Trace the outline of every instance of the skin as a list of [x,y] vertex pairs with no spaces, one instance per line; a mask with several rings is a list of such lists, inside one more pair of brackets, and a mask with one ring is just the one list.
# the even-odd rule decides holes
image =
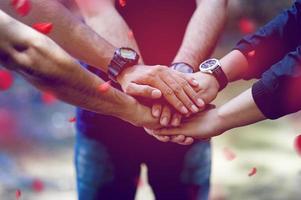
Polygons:
[[[219,135],[230,129],[255,123],[265,119],[264,115],[260,111],[256,105],[254,101],[252,96],[251,89],[249,89],[219,108],[209,108],[204,112],[197,115],[189,119],[178,128],[170,129],[163,129],[155,131],[150,130],[146,129],[149,134],[160,135],[182,135],[196,138],[201,139],[205,139]],[[222,68],[230,82],[242,79],[242,75],[245,73],[249,66],[246,58],[239,50],[234,50],[229,53],[220,60]],[[216,87],[216,83],[212,81],[207,85],[207,89],[212,87]],[[245,115],[241,115],[242,112]]]
[[[227,19],[227,10],[228,0],[196,0],[197,7],[190,21],[186,30],[182,44],[177,54],[174,59],[173,63],[184,62],[191,65],[196,73],[189,76],[192,77],[198,82],[199,86],[195,89],[201,98],[203,102],[199,103],[204,105],[209,103],[215,99],[217,95],[219,87],[218,83],[214,77],[205,73],[199,72],[198,66],[211,55],[221,34]],[[166,104],[155,104],[152,109],[153,116],[157,117],[160,114],[160,119],[161,125],[165,125],[170,124],[175,127],[179,126],[181,121],[182,115],[179,113],[175,112],[173,108]],[[186,138],[190,141],[186,141],[184,136],[177,136],[165,140],[189,145],[193,142],[192,138]],[[199,111],[203,110],[204,106],[201,106]],[[208,30],[210,30],[210,34],[208,34]]]
[[[70,54],[76,58],[107,73],[109,64],[114,54],[116,47],[107,41],[88,26],[81,21],[64,6],[62,0],[58,1],[59,0],[31,0],[32,9],[28,15],[24,17],[18,16],[12,7],[9,0],[4,0],[0,2],[0,9],[1,9],[22,22],[28,25],[31,25],[36,22],[51,22],[54,26],[54,30],[50,33],[49,37],[57,43]],[[176,108],[180,112],[186,115],[186,111],[193,113],[192,105],[196,106],[196,100],[199,99],[198,94],[193,91],[194,83],[188,81],[192,79],[182,74],[173,73],[173,76],[177,77],[177,81],[171,81],[168,77],[164,76],[167,73],[172,73],[165,66],[151,66],[141,65],[140,69],[135,68],[145,77],[145,80],[141,80],[133,70],[124,73],[118,77],[119,82],[126,92],[130,86],[131,96],[140,96],[148,98],[157,99],[164,96],[168,102]],[[94,9],[101,8],[102,1],[98,1],[93,7]],[[155,80],[153,78],[154,74],[151,68],[156,68]],[[125,76],[125,74],[132,72],[134,74],[130,76]],[[95,16],[94,10],[88,16]],[[185,89],[181,85],[184,80],[185,82]],[[163,82],[166,84],[158,84],[157,81]],[[107,4],[111,3],[108,1],[103,1]],[[93,23],[92,19],[89,23]],[[189,89],[190,93],[187,92]]]
[[151,109],[140,104],[132,97],[112,88],[105,92],[99,92],[99,86],[104,82],[98,77],[81,67],[75,59],[74,59],[49,38],[37,32],[25,25],[12,18],[0,10],[0,61],[3,66],[20,74],[31,83],[39,89],[46,90],[52,93],[57,97],[66,102],[83,108],[92,111],[117,117],[130,123],[136,126],[146,126],[154,128],[160,127],[158,120],[151,115]]
[[[207,139],[212,137],[217,136],[231,129],[255,123],[262,120],[266,119],[260,111],[256,105],[253,99],[251,89],[249,89],[242,93],[219,108],[210,108],[204,112],[198,114],[194,116],[177,128],[167,129],[163,129],[155,131],[147,130],[150,134],[163,135],[183,135],[188,136],[199,139]],[[245,113],[242,116],[241,113]]]

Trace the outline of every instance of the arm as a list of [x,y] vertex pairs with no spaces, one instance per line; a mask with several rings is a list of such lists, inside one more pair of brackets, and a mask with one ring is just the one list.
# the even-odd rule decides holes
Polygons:
[[[150,134],[165,135],[182,135],[189,136],[200,139],[207,139],[219,135],[228,130],[239,127],[247,125],[252,124],[265,119],[264,115],[261,112],[256,105],[253,99],[251,89],[249,89],[233,99],[219,108],[210,108],[204,112],[200,113],[192,118],[187,120],[187,122],[182,124],[179,128],[167,129],[163,129],[155,131],[147,130]],[[241,113],[245,113],[242,116]]]
[[210,56],[212,53],[219,37],[224,27],[226,21],[226,17],[228,0],[197,0],[197,8],[192,17],[186,30],[183,42],[179,50],[177,55],[174,60],[174,62],[185,62],[194,67],[194,71],[199,71],[198,68],[199,64]]
[[51,22],[54,26],[54,30],[49,35],[53,40],[61,46],[69,53],[76,58],[96,67],[100,68],[102,71],[107,72],[107,67],[113,55],[116,48],[97,34],[90,28],[73,15],[69,10],[56,0],[31,0],[32,8],[28,16],[24,17],[18,16],[10,5],[11,0],[2,0],[0,3],[0,8],[15,18],[29,26],[37,22]]
[[10,17],[0,10],[0,53],[1,63],[6,67],[19,73],[34,85],[40,89],[51,91],[59,98],[67,102],[85,109],[120,118],[133,124],[139,126],[146,124],[149,126],[159,127],[156,119],[152,118],[150,109],[140,104],[133,98],[112,88],[103,93],[99,92],[99,87],[103,82],[101,79],[84,69],[72,58],[50,39],[19,22]]

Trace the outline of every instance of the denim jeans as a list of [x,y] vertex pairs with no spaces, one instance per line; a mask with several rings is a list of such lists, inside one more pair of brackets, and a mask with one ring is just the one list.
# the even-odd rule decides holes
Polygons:
[[[146,135],[142,137],[148,137],[153,143],[148,147],[143,143],[139,145],[128,144],[124,147],[118,147],[118,143],[115,147],[106,146],[102,141],[93,139],[79,131],[76,136],[75,155],[75,164],[76,168],[78,196],[79,200],[98,200],[102,199],[107,200],[133,200],[136,191],[137,179],[139,175],[139,166],[141,162],[145,162],[148,166],[149,170],[149,180],[150,184],[153,188],[157,200],[177,200],[175,199],[183,200],[187,199],[204,200],[208,199],[210,184],[211,160],[211,153],[210,142],[199,142],[190,147],[179,147],[175,144],[161,143]],[[182,154],[176,149],[181,149]],[[163,151],[158,153],[156,149]],[[166,148],[165,150],[159,148]]]

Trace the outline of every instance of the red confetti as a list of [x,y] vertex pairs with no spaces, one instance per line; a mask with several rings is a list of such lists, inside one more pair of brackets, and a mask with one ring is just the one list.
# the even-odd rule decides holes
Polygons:
[[31,8],[31,4],[29,0],[12,0],[11,3],[11,4],[19,15],[23,16],[23,17],[27,15],[29,12]]
[[224,155],[226,159],[226,160],[231,161],[235,159],[236,157],[235,153],[228,148],[224,148],[223,151]]
[[8,90],[11,87],[13,83],[13,79],[12,74],[8,71],[4,70],[0,70],[0,91]]
[[44,34],[48,34],[52,31],[53,27],[53,24],[51,23],[36,23],[32,25],[33,28],[40,32]]
[[44,189],[44,183],[39,179],[34,179],[32,183],[32,187],[33,191],[38,192],[42,192]]
[[256,53],[255,50],[251,50],[253,51],[248,52],[248,56],[251,57],[255,56]]
[[256,174],[257,172],[257,168],[253,167],[250,171],[248,175],[250,177]]
[[249,34],[255,31],[256,27],[255,22],[250,19],[246,18],[242,18],[239,22],[239,28],[241,33],[244,34]]
[[126,0],[119,0],[119,3],[121,7],[125,7],[126,5]]
[[299,155],[301,156],[301,135],[299,135],[295,138],[294,145],[296,150]]
[[76,117],[73,117],[69,119],[69,122],[72,123],[76,122]]
[[21,196],[21,190],[17,189],[15,193],[16,199],[16,200],[20,200],[19,199]]
[[52,93],[48,92],[43,92],[42,95],[42,100],[44,103],[49,105],[54,103],[58,100],[56,98]]
[[108,91],[110,89],[111,85],[111,81],[108,81],[104,83],[99,86],[99,91],[103,93],[104,92]]

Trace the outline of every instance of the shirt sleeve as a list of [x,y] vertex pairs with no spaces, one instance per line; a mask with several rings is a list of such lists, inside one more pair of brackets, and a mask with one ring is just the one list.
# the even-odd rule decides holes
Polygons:
[[254,84],[252,88],[252,92],[253,98],[256,104],[263,114],[269,119],[276,119],[288,114],[296,112],[301,109],[301,45],[296,50],[289,53],[279,62],[273,65],[270,69],[263,73],[262,77],[259,81]]
[[249,65],[248,71],[243,75],[244,79],[260,78],[261,74],[264,72],[281,59],[289,52],[294,51],[301,42],[301,0],[296,0],[292,7],[284,11],[267,24],[260,28],[255,34],[246,36],[241,40],[239,41],[234,49],[241,51],[246,57],[248,61]]

